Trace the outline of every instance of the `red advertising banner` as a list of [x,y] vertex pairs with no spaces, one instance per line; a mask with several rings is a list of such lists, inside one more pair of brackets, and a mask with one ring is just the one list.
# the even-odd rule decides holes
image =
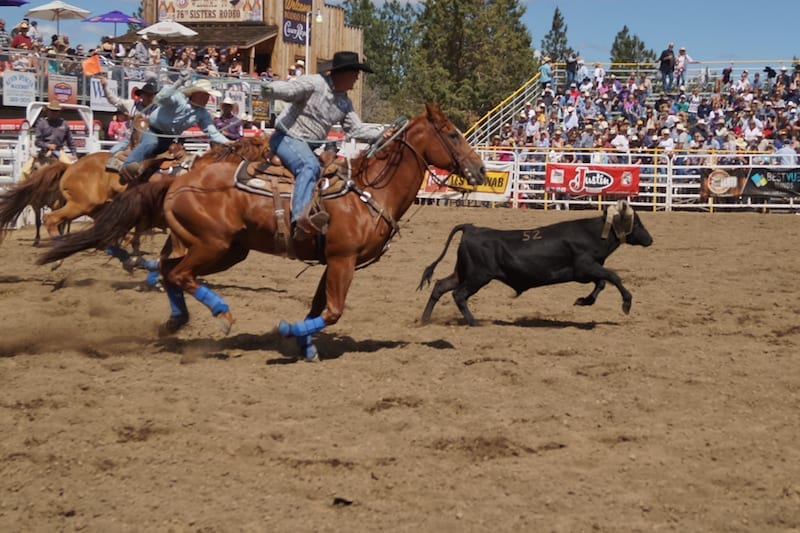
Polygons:
[[616,165],[566,164],[546,163],[545,190],[552,192],[566,193],[574,195],[638,195],[639,189],[640,171],[638,166]]

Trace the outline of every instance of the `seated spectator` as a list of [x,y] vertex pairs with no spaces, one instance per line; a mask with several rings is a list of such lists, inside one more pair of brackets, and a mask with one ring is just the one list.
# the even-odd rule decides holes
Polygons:
[[797,153],[787,139],[783,138],[784,139],[776,139],[774,143],[773,162],[777,165],[791,167],[797,166]]
[[10,34],[6,30],[6,23],[4,19],[0,18],[0,49],[4,49],[9,48],[12,38]]
[[231,64],[229,68],[228,75],[230,77],[240,77],[243,72],[241,63],[239,59],[234,57],[231,61]]
[[32,50],[32,39],[28,36],[29,24],[25,21],[23,21],[17,26],[18,32],[14,37],[11,42],[10,47],[16,49],[23,49]]
[[161,65],[161,50],[159,47],[158,41],[152,39],[149,44],[148,51],[148,64],[153,65]]

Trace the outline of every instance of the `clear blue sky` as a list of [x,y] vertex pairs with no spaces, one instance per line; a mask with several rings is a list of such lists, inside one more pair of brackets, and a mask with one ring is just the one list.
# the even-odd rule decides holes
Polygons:
[[[800,0],[774,0],[764,3],[725,0],[669,0],[660,2],[647,0],[522,0],[528,11],[523,19],[531,35],[533,47],[539,48],[544,35],[549,31],[556,5],[561,11],[567,26],[567,35],[570,46],[579,51],[587,61],[608,61],[610,47],[615,36],[625,25],[658,55],[670,40],[678,47],[685,46],[690,56],[700,61],[761,60],[786,60],[800,55]],[[92,47],[98,43],[102,35],[113,33],[113,25],[67,21],[61,23],[62,33],[68,34],[72,43]],[[64,0],[87,10],[93,15],[113,10],[131,14],[140,6],[140,0]],[[33,0],[20,8],[0,7],[0,17],[5,18],[9,28],[21,19],[28,8],[44,4],[49,0]],[[55,22],[38,21],[48,43],[50,34],[56,31]],[[118,33],[124,33],[127,27],[118,24]]]
[[743,1],[729,0],[602,0],[522,0],[527,10],[523,20],[531,36],[534,48],[539,48],[545,34],[550,30],[556,6],[560,10],[567,29],[568,44],[588,61],[608,61],[612,43],[617,33],[625,26],[658,55],[672,41],[676,47],[685,46],[689,55],[698,61],[720,61],[789,59],[800,54],[800,0]]

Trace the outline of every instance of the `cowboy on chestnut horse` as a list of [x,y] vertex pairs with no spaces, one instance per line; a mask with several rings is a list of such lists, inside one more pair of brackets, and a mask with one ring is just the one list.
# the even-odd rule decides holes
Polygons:
[[287,81],[271,81],[262,85],[262,94],[290,103],[276,119],[275,130],[270,139],[270,149],[294,175],[294,188],[291,203],[291,219],[294,240],[302,241],[323,231],[329,220],[329,214],[323,210],[310,215],[310,203],[316,183],[320,176],[320,162],[313,150],[326,142],[327,134],[335,124],[340,123],[349,137],[372,143],[382,136],[388,140],[392,132],[364,124],[356,112],[347,93],[356,83],[361,71],[372,73],[372,69],[365,63],[361,63],[357,52],[341,51],[334,54],[332,65],[327,74],[306,74]]

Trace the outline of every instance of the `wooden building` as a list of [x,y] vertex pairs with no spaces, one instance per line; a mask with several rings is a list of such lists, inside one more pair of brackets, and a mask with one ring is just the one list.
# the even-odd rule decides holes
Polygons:
[[[327,67],[336,51],[347,50],[358,52],[363,58],[363,37],[361,28],[345,25],[345,9],[324,4],[324,0],[143,0],[143,17],[149,22],[171,19],[197,31],[198,35],[191,37],[166,38],[170,45],[237,46],[245,70],[251,73],[262,73],[269,67],[284,80],[291,66],[308,55],[307,73],[318,73]],[[360,110],[362,84],[360,81],[350,94],[356,108]],[[136,38],[135,34],[129,34],[122,39],[131,41]]]

